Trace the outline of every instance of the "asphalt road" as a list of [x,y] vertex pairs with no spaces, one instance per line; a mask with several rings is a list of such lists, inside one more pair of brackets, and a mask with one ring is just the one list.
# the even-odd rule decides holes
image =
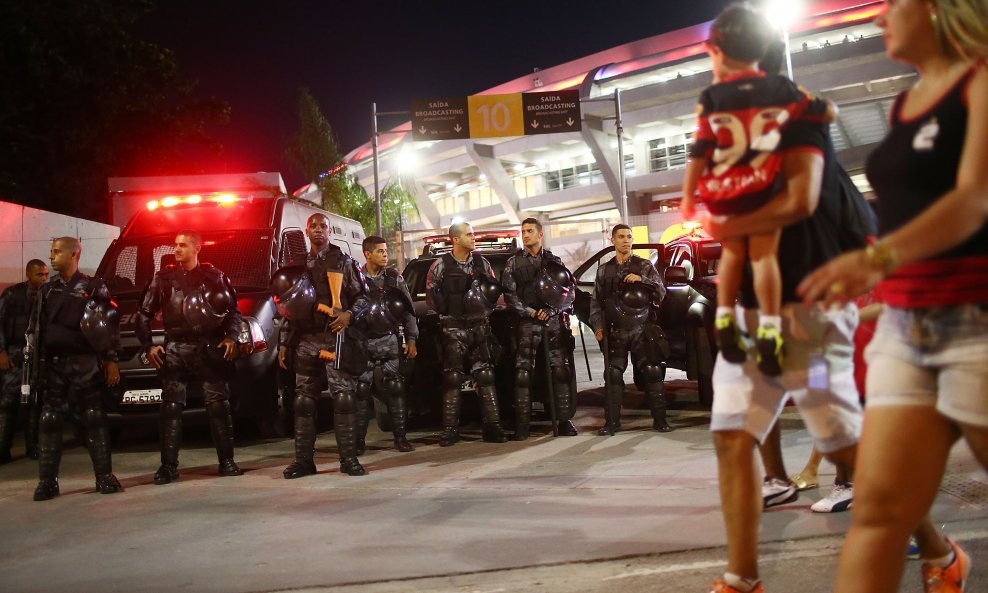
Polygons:
[[[581,436],[552,439],[547,424],[538,425],[530,441],[489,444],[479,441],[479,426],[467,427],[464,443],[441,449],[434,429],[410,434],[417,451],[401,454],[390,448],[390,436],[371,430],[368,453],[362,459],[370,475],[355,478],[339,474],[333,433],[321,433],[317,446],[318,475],[286,482],[280,473],[293,457],[291,440],[238,440],[237,458],[247,475],[234,478],[217,478],[215,456],[204,429],[190,428],[181,457],[181,481],[167,486],[152,485],[159,454],[153,429],[127,430],[114,454],[115,471],[127,490],[109,497],[94,493],[89,457],[81,447],[66,449],[61,471],[62,496],[42,504],[30,500],[37,478],[36,463],[21,457],[0,468],[0,592],[142,591],[251,592],[286,591],[396,592],[400,591],[459,592],[708,591],[709,582],[723,572],[725,553],[713,451],[707,427],[709,413],[696,404],[695,384],[670,375],[674,433],[654,433],[638,393],[626,397],[625,430],[612,438],[594,436],[602,421],[601,398],[593,381],[582,381],[577,420]],[[826,494],[825,490],[807,492],[796,502],[765,513],[762,528],[763,577],[769,591],[828,592],[848,514],[817,515],[808,506]],[[975,573],[968,591],[988,591],[988,479],[963,445],[955,447],[933,517],[973,552]],[[811,442],[796,413],[787,410],[783,416],[784,443],[790,467],[799,468],[809,453]],[[901,591],[921,592],[914,561]],[[824,463],[821,479],[832,479],[833,468]]]

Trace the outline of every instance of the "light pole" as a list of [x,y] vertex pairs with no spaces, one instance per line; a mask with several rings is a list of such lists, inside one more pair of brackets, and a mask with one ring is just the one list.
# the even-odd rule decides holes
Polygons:
[[771,23],[782,31],[784,46],[787,75],[792,81],[793,77],[789,29],[791,25],[798,17],[802,9],[800,0],[768,0],[763,3],[762,10]]

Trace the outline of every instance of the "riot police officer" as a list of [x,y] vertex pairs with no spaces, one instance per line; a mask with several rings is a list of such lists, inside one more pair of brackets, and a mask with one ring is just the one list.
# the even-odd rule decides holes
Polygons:
[[410,452],[414,448],[407,439],[407,417],[405,380],[400,370],[402,359],[413,360],[417,354],[418,329],[408,288],[401,274],[395,268],[388,268],[388,247],[384,238],[371,235],[363,240],[362,247],[367,262],[362,270],[370,306],[360,325],[361,332],[367,340],[365,349],[368,356],[368,368],[358,379],[358,417],[360,424],[358,448],[362,450],[370,416],[371,396],[375,389],[387,404],[392,426],[395,448],[401,452]]
[[443,350],[442,432],[439,446],[451,446],[459,440],[460,391],[465,372],[470,372],[476,383],[484,423],[482,435],[484,441],[501,443],[507,440],[501,427],[495,385],[495,378],[489,342],[491,338],[489,316],[502,292],[490,264],[481,254],[474,253],[475,245],[473,229],[468,223],[454,223],[448,230],[453,252],[442,255],[430,267],[427,275],[426,292],[427,304],[440,314]]
[[[25,336],[28,324],[30,308],[40,286],[48,277],[48,266],[39,259],[31,259],[26,266],[26,281],[7,287],[0,296],[0,371],[2,378],[0,389],[0,465],[11,461],[10,450],[14,436],[18,407],[21,401],[21,391],[24,356]],[[41,406],[28,401],[27,406],[27,423],[25,433],[26,456],[37,459],[38,420]]]
[[653,428],[660,432],[668,432],[672,430],[667,421],[663,382],[665,374],[663,363],[668,354],[668,344],[657,322],[657,307],[665,295],[665,288],[655,267],[647,260],[631,253],[633,241],[631,227],[619,223],[612,230],[611,241],[615,248],[615,257],[597,269],[591,307],[590,324],[594,328],[596,339],[604,343],[606,396],[605,425],[597,433],[602,436],[613,435],[620,427],[620,412],[624,388],[623,377],[629,352],[637,374],[644,381],[646,394],[650,402]]
[[[39,429],[39,483],[34,493],[34,501],[48,500],[59,495],[58,474],[62,449],[63,419],[68,406],[74,407],[73,413],[81,415],[84,420],[87,445],[94,469],[97,491],[103,494],[116,493],[123,488],[113,474],[109,435],[102,403],[102,386],[115,386],[120,380],[118,365],[119,325],[109,322],[117,319],[104,281],[82,274],[78,269],[81,245],[77,238],[61,237],[52,242],[50,257],[51,268],[59,274],[42,284],[33,303],[27,333],[27,346],[32,364],[42,365],[36,374],[42,382],[40,389],[43,403]],[[93,325],[84,322],[94,309],[99,322]]]
[[543,328],[548,339],[549,364],[551,369],[552,385],[551,393],[554,398],[559,436],[572,436],[578,433],[571,419],[575,412],[569,361],[572,350],[572,335],[569,328],[569,311],[576,296],[573,278],[560,259],[543,246],[542,224],[536,219],[528,218],[521,223],[522,248],[508,260],[502,273],[501,280],[506,304],[519,315],[516,336],[517,351],[515,381],[515,409],[516,417],[515,440],[526,440],[530,433],[531,411],[530,385],[532,381],[536,354],[543,338]]
[[[160,409],[161,464],[154,476],[154,484],[162,485],[179,479],[178,459],[182,435],[182,414],[190,385],[202,388],[213,443],[216,449],[220,476],[239,476],[243,473],[234,460],[233,425],[229,402],[230,393],[227,381],[232,377],[242,319],[237,307],[236,293],[224,274],[209,263],[198,262],[203,240],[197,231],[180,231],[175,238],[174,253],[175,264],[165,266],[155,274],[145,291],[138,309],[137,334],[149,363],[157,370],[162,384],[162,401]],[[151,322],[161,309],[165,336],[164,346],[152,344]]]
[[346,329],[362,316],[367,306],[361,275],[355,260],[329,241],[329,221],[325,215],[316,212],[307,219],[306,232],[311,244],[305,268],[288,290],[279,296],[283,313],[288,313],[289,321],[282,329],[279,352],[279,364],[287,370],[286,357],[289,349],[295,349],[296,396],[294,401],[295,459],[283,472],[285,479],[294,479],[317,473],[314,458],[317,402],[327,384],[333,398],[335,435],[339,451],[341,472],[353,476],[366,475],[366,471],[358,461],[357,442],[358,431],[355,376],[366,369],[366,357],[356,335]]

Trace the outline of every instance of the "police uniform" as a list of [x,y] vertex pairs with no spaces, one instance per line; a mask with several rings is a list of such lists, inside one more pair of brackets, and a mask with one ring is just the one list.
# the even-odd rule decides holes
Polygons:
[[[606,400],[605,425],[598,433],[602,435],[613,435],[620,427],[620,412],[624,387],[623,377],[629,352],[637,375],[645,382],[645,395],[649,398],[654,428],[662,432],[671,430],[667,422],[663,383],[665,374],[664,361],[668,353],[668,345],[657,322],[658,305],[665,296],[665,288],[655,267],[647,260],[633,254],[623,264],[613,258],[597,269],[591,307],[590,322],[593,329],[604,327],[607,347],[605,358]],[[629,273],[642,277],[641,283],[628,283],[622,281]]]
[[[284,470],[286,480],[315,474],[314,454],[316,435],[316,409],[325,384],[333,396],[334,430],[340,457],[341,471],[349,475],[363,475],[367,473],[357,459],[357,443],[358,431],[355,375],[362,373],[366,366],[366,358],[358,336],[348,328],[344,335],[342,352],[336,352],[337,335],[329,330],[331,319],[327,313],[314,311],[304,319],[294,319],[283,325],[280,341],[284,346],[295,350],[296,396],[294,401],[295,427],[295,461]],[[337,295],[343,310],[351,313],[351,326],[359,320],[367,306],[362,277],[355,260],[335,245],[328,244],[320,253],[308,255],[306,263],[315,291],[316,304],[331,308],[334,301],[328,274],[342,275],[341,294]],[[326,362],[331,353],[333,359],[339,357],[339,369],[336,362]]]
[[[507,261],[501,277],[505,301],[509,308],[519,315],[516,333],[515,411],[516,415],[515,440],[525,440],[529,435],[531,416],[531,402],[530,387],[537,353],[542,341],[544,327],[548,340],[549,362],[552,379],[552,395],[555,399],[556,416],[559,421],[559,434],[565,436],[576,435],[576,430],[571,421],[576,410],[571,385],[572,372],[569,361],[573,346],[573,338],[569,328],[569,313],[572,303],[571,298],[561,311],[547,303],[540,293],[540,281],[546,269],[545,263],[550,262],[568,273],[562,261],[547,249],[541,249],[535,256],[526,249],[521,249]],[[533,313],[540,310],[550,313],[549,320],[543,322],[533,317]]]
[[[16,426],[17,412],[20,398],[24,357],[25,334],[28,326],[31,303],[37,293],[29,292],[27,282],[22,282],[6,288],[0,296],[0,351],[6,352],[12,367],[2,375],[0,386],[0,464],[10,461],[10,451]],[[28,407],[25,438],[27,457],[37,458],[38,419],[40,412],[40,405]]]
[[[396,449],[403,452],[412,451],[412,446],[406,439],[407,425],[407,413],[405,391],[405,378],[399,370],[404,354],[403,344],[416,342],[418,338],[418,329],[412,306],[412,300],[406,283],[400,273],[394,268],[386,268],[373,276],[365,266],[361,269],[365,282],[369,305],[368,311],[359,327],[366,340],[365,347],[368,358],[368,369],[359,377],[358,418],[360,425],[358,448],[362,449],[370,417],[371,394],[377,389],[379,396],[386,396]],[[376,368],[380,368],[380,375],[375,377]],[[397,309],[401,316],[394,315],[393,309]]]
[[484,426],[483,437],[486,442],[505,442],[506,438],[501,428],[490,344],[491,336],[489,316],[497,302],[491,302],[491,291],[501,292],[490,263],[479,254],[473,253],[464,261],[459,261],[450,254],[444,254],[431,265],[427,275],[426,296],[429,306],[440,314],[442,333],[443,369],[442,415],[443,431],[440,441],[440,446],[450,446],[459,440],[460,389],[467,371],[475,380],[480,401]]
[[42,365],[37,376],[44,378],[40,390],[43,402],[39,429],[39,484],[34,495],[34,500],[46,500],[58,495],[58,474],[62,449],[63,418],[71,405],[74,413],[84,419],[87,444],[95,473],[97,491],[107,494],[116,492],[122,488],[112,472],[110,441],[102,400],[102,392],[105,382],[101,361],[118,362],[119,336],[117,332],[109,337],[109,347],[100,353],[88,342],[80,327],[87,304],[93,296],[109,299],[108,290],[102,281],[77,271],[67,282],[59,274],[43,283],[39,290],[39,297],[34,300],[27,333],[37,363]]
[[[161,449],[161,466],[154,476],[155,484],[166,484],[178,478],[178,458],[182,434],[182,411],[186,405],[188,388],[201,388],[221,475],[234,476],[243,474],[234,461],[233,426],[229,403],[230,393],[227,382],[234,372],[234,363],[223,358],[224,350],[217,345],[226,338],[237,342],[242,322],[235,291],[222,271],[207,263],[201,263],[189,271],[178,265],[168,265],[156,273],[145,291],[138,309],[137,335],[146,353],[152,346],[151,322],[160,309],[165,333],[163,364],[158,372],[162,385],[162,399],[160,425]],[[212,320],[201,322],[191,314],[203,306],[212,307],[217,313]],[[212,297],[221,302],[210,305]]]

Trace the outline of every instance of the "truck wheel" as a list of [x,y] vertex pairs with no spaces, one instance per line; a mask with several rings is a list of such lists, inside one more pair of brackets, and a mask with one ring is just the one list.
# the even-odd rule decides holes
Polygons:
[[389,433],[392,431],[392,424],[387,405],[376,398],[373,398],[373,404],[376,423],[378,427],[382,432]]
[[713,354],[705,328],[699,327],[692,330],[693,337],[696,374],[699,401],[701,405],[708,408],[712,406],[713,398],[713,392],[712,377],[714,362]]

